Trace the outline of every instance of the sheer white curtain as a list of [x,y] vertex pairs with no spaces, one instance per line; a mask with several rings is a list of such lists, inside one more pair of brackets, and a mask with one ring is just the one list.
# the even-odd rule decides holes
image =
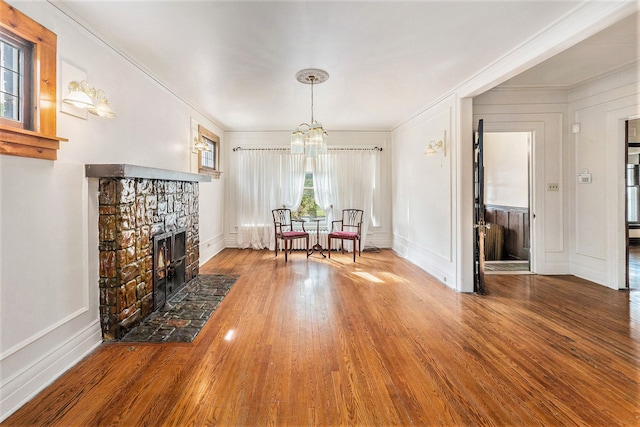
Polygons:
[[280,175],[279,180],[280,196],[278,206],[283,206],[292,210],[296,210],[300,206],[304,191],[305,169],[305,158],[303,154],[291,154],[287,151],[280,151]]
[[361,246],[364,247],[373,207],[373,195],[376,184],[376,170],[378,150],[359,149],[351,150],[329,150],[328,154],[319,156],[312,162],[312,169],[314,176],[314,185],[316,201],[327,213],[328,228],[332,225],[329,221],[341,219],[342,209],[352,208],[364,210]]
[[334,189],[336,183],[333,178],[335,175],[335,169],[334,167],[336,160],[335,152],[330,152],[326,154],[317,156],[316,158],[311,158],[311,169],[313,174],[314,186],[314,197],[317,204],[326,214],[327,227],[330,227],[333,217]]
[[282,206],[295,210],[300,204],[303,192],[305,168],[305,160],[303,155],[291,155],[288,150],[240,150],[234,153],[236,157],[236,209],[237,243],[239,248],[248,248],[259,249],[275,247],[275,240],[271,210]]

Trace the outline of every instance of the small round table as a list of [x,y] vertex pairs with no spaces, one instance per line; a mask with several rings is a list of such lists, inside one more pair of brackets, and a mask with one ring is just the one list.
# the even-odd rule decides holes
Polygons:
[[319,251],[322,256],[326,258],[326,256],[323,252],[324,250],[322,246],[320,245],[319,240],[319,224],[322,220],[323,219],[314,218],[310,218],[309,221],[313,221],[316,222],[316,242],[310,250],[309,255],[313,253],[315,251]]

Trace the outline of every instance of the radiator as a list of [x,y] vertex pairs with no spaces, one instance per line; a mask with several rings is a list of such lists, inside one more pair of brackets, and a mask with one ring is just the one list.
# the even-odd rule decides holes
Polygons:
[[[316,239],[316,232],[309,232],[310,236],[309,241],[309,247],[311,248],[316,242],[317,239],[324,250],[328,249],[328,230],[321,230],[319,233],[319,237],[320,238]],[[295,250],[305,250],[305,239],[296,239],[291,241],[292,249]],[[333,239],[332,244],[332,249],[336,250],[340,250],[340,240],[336,239]],[[345,247],[345,251],[351,251],[353,246],[353,242],[344,240]]]
[[[319,242],[322,247],[326,249],[328,246],[328,238],[327,240],[328,230],[321,230],[319,233]],[[291,242],[293,250],[305,250],[305,239],[296,239]],[[310,237],[309,238],[309,247],[311,248],[316,242],[316,232],[309,232]]]
[[485,244],[485,260],[489,261],[492,260],[501,260],[503,256],[504,240],[504,227],[498,224],[493,223],[486,229]]

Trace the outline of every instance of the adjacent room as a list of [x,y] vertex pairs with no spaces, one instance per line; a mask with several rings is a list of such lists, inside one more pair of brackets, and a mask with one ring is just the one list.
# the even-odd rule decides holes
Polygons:
[[636,0],[490,1],[168,1],[0,0],[0,423],[8,425],[640,425],[640,191],[640,45],[640,5]]

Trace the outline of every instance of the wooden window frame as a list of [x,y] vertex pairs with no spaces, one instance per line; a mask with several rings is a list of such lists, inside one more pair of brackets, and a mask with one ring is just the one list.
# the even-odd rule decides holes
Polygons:
[[198,125],[198,139],[202,139],[204,137],[213,143],[214,163],[213,167],[203,166],[202,161],[202,151],[198,151],[198,171],[199,173],[208,175],[215,179],[219,179],[221,174],[220,165],[220,139],[217,135],[200,125]]
[[60,141],[67,141],[67,139],[56,136],[57,104],[57,71],[56,67],[57,53],[57,35],[5,2],[0,0],[0,26],[19,37],[33,44],[33,75],[39,78],[33,80],[32,89],[32,129],[23,129],[18,127],[0,123],[0,154],[52,160],[56,160]]

